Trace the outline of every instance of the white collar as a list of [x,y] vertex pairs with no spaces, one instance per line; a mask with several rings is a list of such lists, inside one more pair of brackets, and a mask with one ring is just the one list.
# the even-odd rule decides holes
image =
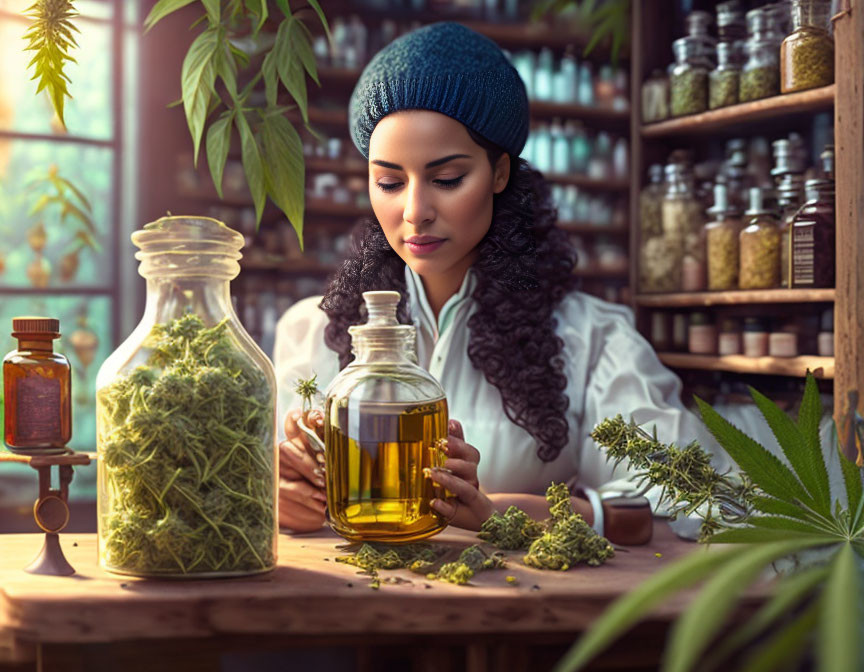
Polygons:
[[432,332],[436,340],[450,325],[459,308],[471,299],[476,283],[476,277],[472,267],[468,269],[458,291],[446,301],[440,312],[437,321],[429,304],[421,277],[417,274],[406,264],[405,269],[405,276],[412,316],[415,322],[419,321]]

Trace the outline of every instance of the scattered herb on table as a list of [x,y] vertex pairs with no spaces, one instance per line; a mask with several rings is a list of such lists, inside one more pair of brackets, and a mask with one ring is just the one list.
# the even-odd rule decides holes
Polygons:
[[102,518],[105,561],[109,568],[138,574],[179,574],[265,570],[273,565],[274,518],[273,455],[274,406],[266,376],[234,344],[226,320],[208,329],[197,315],[189,314],[153,328],[145,344],[152,351],[146,363],[100,390],[100,460],[109,502]]

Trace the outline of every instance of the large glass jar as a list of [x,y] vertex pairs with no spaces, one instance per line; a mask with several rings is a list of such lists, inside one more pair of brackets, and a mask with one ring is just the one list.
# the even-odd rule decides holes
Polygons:
[[671,113],[673,117],[677,117],[704,112],[707,108],[708,102],[708,77],[713,65],[706,55],[702,43],[697,39],[686,37],[674,41],[673,46],[676,62],[670,69],[670,89]]
[[242,236],[214,219],[202,217],[164,217],[133,233],[140,273],[147,281],[145,313],[137,327],[103,364],[97,376],[98,511],[99,554],[101,565],[111,572],[141,576],[174,577],[232,576],[264,572],[275,567],[277,534],[276,387],[273,365],[243,328],[232,307],[228,283],[238,274]]
[[722,42],[717,45],[717,67],[711,71],[709,78],[709,109],[715,109],[738,103],[740,69],[734,60],[734,45],[729,42]]
[[712,291],[737,290],[739,270],[739,238],[742,227],[740,217],[729,205],[726,185],[718,184],[714,188],[714,205],[708,212],[715,218],[705,226],[705,235],[707,255],[707,288]]
[[834,40],[828,30],[830,9],[830,0],[792,0],[793,32],[784,39],[781,46],[780,60],[781,68],[781,91],[786,93],[830,85],[834,82]]
[[446,459],[442,447],[448,435],[448,410],[445,394],[439,383],[416,362],[414,326],[398,324],[396,314],[400,296],[397,291],[363,292],[368,318],[367,324],[349,327],[355,358],[331,383],[326,391],[325,414],[326,473],[329,522],[335,532],[352,541],[410,542],[434,535],[446,527],[446,520],[430,506],[431,499],[444,497],[446,493],[427,476],[426,469],[443,465]]
[[779,282],[780,260],[780,232],[777,219],[771,211],[764,207],[762,190],[757,187],[750,190],[750,208],[745,214],[747,225],[740,233],[739,242],[740,253],[739,274],[739,289],[765,289],[778,287]]
[[778,95],[780,91],[779,55],[777,46],[774,40],[750,38],[746,44],[747,60],[741,72],[739,92],[739,99],[742,103]]
[[797,288],[829,288],[835,285],[835,188],[834,181],[830,179],[815,179],[805,182],[806,202],[795,215],[791,227],[791,286]]

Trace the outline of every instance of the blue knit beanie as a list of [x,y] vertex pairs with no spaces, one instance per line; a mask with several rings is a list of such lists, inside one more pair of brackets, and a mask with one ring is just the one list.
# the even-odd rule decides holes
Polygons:
[[364,157],[368,158],[370,137],[377,123],[385,116],[399,110],[418,109],[436,111],[455,119],[515,157],[521,153],[529,132],[529,105],[524,84],[501,50],[493,41],[458,23],[444,22],[426,26],[400,37],[376,54],[364,70],[352,94],[349,109],[349,122],[352,139]]

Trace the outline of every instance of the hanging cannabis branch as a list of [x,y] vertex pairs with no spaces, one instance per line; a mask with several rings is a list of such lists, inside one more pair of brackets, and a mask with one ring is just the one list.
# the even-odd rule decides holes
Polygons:
[[[717,475],[693,443],[683,450],[661,444],[652,435],[636,431],[618,418],[601,423],[593,438],[608,448],[614,459],[629,457],[651,483],[665,487],[667,498],[702,516],[714,504],[722,514],[712,519],[711,544],[735,544],[734,549],[697,551],[666,568],[614,603],[557,666],[556,672],[570,672],[584,668],[594,657],[671,595],[703,582],[702,588],[673,626],[666,648],[663,671],[673,671],[729,669],[756,671],[799,669],[793,664],[815,645],[817,668],[823,672],[857,672],[864,661],[864,640],[860,636],[864,571],[864,491],[861,470],[846,456],[854,453],[855,433],[848,440],[853,444],[837,451],[846,497],[832,497],[819,431],[823,410],[815,379],[808,373],[797,423],[755,389],[750,393],[781,448],[783,461],[724,419],[702,400],[697,400],[705,425],[742,471],[739,480],[725,481],[733,475]],[[750,619],[740,623],[712,645],[731,618],[741,593],[780,560],[792,568],[774,583],[772,594]],[[723,504],[735,504],[739,522],[723,519]]]
[[71,98],[67,88],[68,77],[63,71],[66,61],[77,62],[68,52],[73,47],[78,47],[72,31],[80,32],[70,19],[78,15],[74,8],[72,0],[39,0],[28,9],[27,13],[34,21],[23,37],[29,42],[26,49],[37,52],[27,66],[34,69],[33,80],[40,79],[36,94],[46,89],[58,118],[65,130],[64,107],[65,97]]
[[598,0],[538,0],[532,12],[532,19],[536,21],[550,13],[559,14],[568,10],[575,11],[579,20],[587,26],[592,35],[583,51],[583,55],[588,55],[605,39],[611,39],[611,61],[617,63],[622,46],[629,40],[630,22],[630,0],[606,0],[598,3]]
[[[308,124],[306,74],[319,85],[310,29],[289,7],[287,0],[277,0],[276,4],[282,15],[275,37],[263,34],[262,29],[270,17],[267,0],[200,0],[205,12],[194,25],[205,22],[206,26],[191,45],[183,63],[181,75],[182,101],[193,144],[196,167],[201,141],[207,128],[205,143],[209,169],[218,194],[222,197],[222,178],[234,129],[239,134],[242,162],[259,224],[268,197],[282,210],[296,231],[302,248],[305,166],[300,137],[284,113],[298,108],[304,124]],[[198,0],[159,0],[145,20],[147,30],[172,13]],[[330,39],[329,26],[317,0],[308,0]],[[263,79],[265,99],[264,105],[253,103],[253,92]],[[280,105],[280,92],[284,89],[294,102]],[[252,65],[253,56],[257,60],[263,55],[263,60],[257,72]],[[247,83],[239,87],[244,74]]]

